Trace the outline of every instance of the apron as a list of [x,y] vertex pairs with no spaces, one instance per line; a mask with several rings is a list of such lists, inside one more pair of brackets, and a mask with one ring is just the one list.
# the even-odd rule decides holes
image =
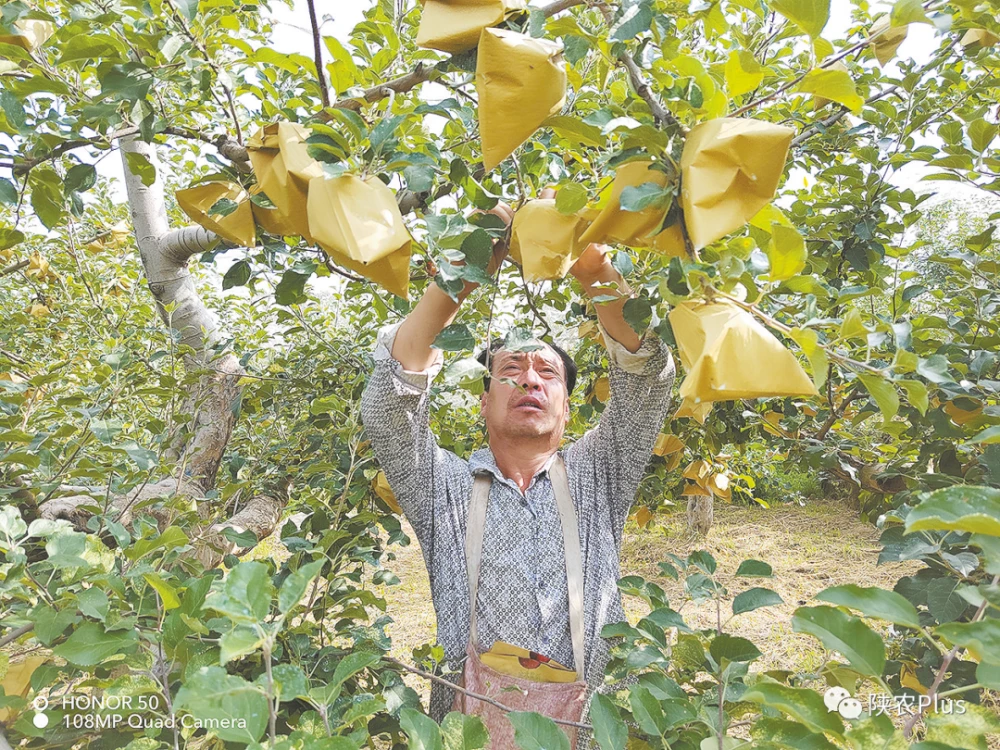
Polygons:
[[[462,684],[465,689],[490,698],[516,711],[531,711],[556,719],[581,722],[586,707],[587,683],[581,677],[584,673],[584,634],[582,561],[576,515],[571,499],[566,469],[562,458],[557,456],[549,471],[562,527],[566,564],[570,626],[576,673],[576,681],[561,683],[539,682],[507,675],[486,665],[480,657],[476,607],[486,514],[492,480],[489,475],[475,477],[469,510],[466,538],[466,553],[470,599],[470,632]],[[468,715],[479,716],[489,730],[490,750],[517,750],[514,740],[514,729],[504,711],[492,705],[462,693],[456,693],[453,709]],[[571,746],[576,746],[577,728],[557,725],[568,736]]]

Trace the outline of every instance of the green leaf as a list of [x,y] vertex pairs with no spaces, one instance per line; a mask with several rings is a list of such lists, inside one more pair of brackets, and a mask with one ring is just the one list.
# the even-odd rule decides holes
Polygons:
[[753,559],[748,559],[741,562],[735,574],[736,576],[745,577],[770,577],[774,574],[771,566],[765,562]]
[[897,0],[894,5],[890,13],[890,25],[894,27],[904,26],[913,23],[923,23],[932,24],[932,22],[927,16],[922,5],[921,0]]
[[860,112],[864,104],[864,99],[858,94],[854,81],[847,71],[836,69],[814,69],[807,74],[795,91],[811,94],[817,97],[842,104],[856,114]]
[[405,708],[400,711],[400,726],[406,734],[409,741],[407,746],[415,750],[444,750],[440,729],[435,721],[428,716],[411,708]]
[[1000,443],[1000,425],[996,425],[985,429],[969,440],[968,442],[974,444],[984,444],[984,445]]
[[783,15],[794,23],[811,37],[815,38],[821,35],[829,19],[830,13],[830,0],[769,0],[769,4],[773,10]]
[[878,405],[886,422],[891,421],[898,411],[899,407],[899,397],[892,383],[877,375],[859,374],[859,378]]
[[629,705],[634,719],[642,731],[655,736],[662,736],[668,729],[667,723],[659,701],[650,691],[647,687],[640,686],[631,688],[629,695]]
[[82,61],[88,63],[100,59],[112,59],[120,62],[124,56],[122,47],[113,37],[106,34],[76,34],[68,39],[61,52],[58,64],[63,65],[69,63]]
[[541,38],[545,36],[546,16],[542,9],[536,8],[529,8],[528,27],[530,36],[534,38]]
[[573,214],[585,207],[589,198],[587,191],[580,183],[570,183],[561,187],[558,191],[555,200],[555,204],[558,211],[563,214]]
[[54,654],[79,667],[93,667],[114,655],[126,655],[132,653],[139,641],[134,629],[106,632],[102,626],[93,622],[85,622],[76,628],[66,641],[53,649]]
[[221,666],[229,662],[256,651],[264,641],[263,637],[253,629],[246,627],[238,627],[223,635],[219,641],[219,659]]
[[278,305],[288,306],[306,301],[305,289],[305,285],[312,274],[301,273],[293,270],[286,270],[275,289],[275,299]]
[[246,260],[240,260],[231,266],[223,277],[222,286],[223,290],[243,286],[248,282],[251,276],[251,266]]
[[91,188],[96,184],[97,174],[96,170],[91,164],[77,164],[69,169],[64,179],[64,189],[67,194],[71,192],[85,192]]
[[782,598],[775,592],[765,588],[755,587],[741,593],[734,597],[732,608],[733,614],[736,615],[751,611],[765,607],[779,605],[784,603]]
[[520,750],[570,750],[570,744],[567,735],[549,718],[533,712],[510,712],[507,716],[515,729],[515,742]]
[[160,576],[155,573],[144,573],[143,578],[160,596],[164,609],[168,610],[176,608],[180,606],[180,600],[174,587]]
[[915,745],[912,750],[948,750],[959,747],[963,750],[985,750],[991,744],[987,738],[1000,733],[1000,719],[997,715],[995,708],[975,704],[967,701],[964,706],[964,713],[959,713],[957,709],[951,712],[943,711],[931,711],[927,713],[925,720],[926,731],[922,749]]
[[28,619],[35,624],[33,634],[44,646],[49,646],[58,639],[69,626],[77,623],[80,619],[72,608],[57,610],[46,604],[39,604],[28,613]]
[[651,322],[652,308],[648,300],[644,297],[636,297],[626,301],[622,309],[622,313],[625,320],[635,332],[641,336],[647,329]]
[[37,173],[33,181],[30,198],[31,204],[38,218],[47,229],[53,229],[59,225],[64,215],[64,197],[61,179],[51,170],[44,170]]
[[788,279],[800,273],[805,267],[807,259],[807,253],[804,239],[795,228],[776,223],[772,223],[771,228],[771,240],[768,244],[766,250],[770,265],[769,280],[780,281]]
[[807,328],[794,328],[789,331],[789,335],[798,343],[809,360],[814,383],[817,390],[821,392],[825,384],[829,366],[829,358],[825,348],[820,344],[818,335],[815,330]]
[[611,42],[631,40],[649,29],[653,19],[653,11],[648,3],[643,2],[631,6],[622,17],[619,23],[613,30],[609,38]]
[[24,131],[27,125],[27,113],[21,101],[10,91],[3,88],[0,92],[0,107],[3,111],[9,124],[18,131]]
[[273,676],[281,701],[290,701],[308,694],[308,680],[301,666],[289,664],[278,664],[273,667]]
[[1000,665],[1000,620],[990,618],[974,622],[965,622],[961,623],[953,622],[938,626],[934,632],[954,645],[967,649],[979,661],[996,665]]
[[1000,536],[1000,489],[967,485],[956,485],[931,492],[906,516],[906,533],[923,530],[944,531],[948,530]]
[[338,663],[333,676],[325,686],[310,692],[317,698],[328,705],[333,703],[339,697],[343,684],[356,674],[378,663],[380,659],[379,655],[371,652],[357,651],[347,655]]
[[709,652],[716,662],[721,664],[725,661],[734,662],[747,662],[755,660],[761,656],[759,649],[748,639],[723,633],[715,636],[710,645]]
[[160,534],[152,538],[141,539],[125,551],[126,556],[134,562],[153,552],[161,550],[167,551],[187,545],[189,541],[183,530],[176,526],[170,526]]
[[982,662],[977,666],[976,673],[976,681],[979,683],[992,690],[1000,690],[1000,665],[992,664],[986,662]]
[[467,357],[456,361],[447,367],[443,374],[443,384],[448,385],[455,385],[473,390],[473,392],[482,392],[484,378],[489,374],[487,370],[475,357]]
[[996,137],[998,133],[998,125],[989,122],[982,118],[980,118],[970,123],[968,130],[968,134],[974,150],[980,154],[984,153]]
[[90,430],[100,442],[107,444],[111,443],[116,436],[122,431],[123,426],[121,420],[107,420],[95,419],[90,422]]
[[436,173],[434,167],[427,165],[412,165],[407,167],[403,171],[404,177],[408,189],[414,192],[423,192],[430,191],[433,186]]
[[595,694],[590,705],[589,720],[593,727],[593,737],[597,742],[602,750],[618,750],[626,746],[628,732],[619,710],[607,696],[599,694]]
[[463,324],[451,324],[439,333],[432,344],[432,347],[446,351],[461,351],[470,350],[474,348],[476,344],[475,338],[467,326]]
[[143,185],[147,187],[151,186],[156,180],[156,168],[143,153],[131,152],[126,152],[126,159],[129,171],[133,174],[139,177]]
[[16,185],[6,178],[0,177],[0,203],[10,206],[15,206],[18,201],[18,190]]
[[843,725],[836,713],[829,712],[820,694],[808,689],[788,687],[774,683],[759,682],[742,695],[741,700],[766,705],[783,713],[804,725],[814,732],[829,733],[840,736],[843,730]]
[[92,587],[79,592],[77,598],[80,611],[85,615],[103,622],[107,616],[109,611],[109,601],[105,592],[98,588]]
[[273,588],[267,566],[261,562],[241,562],[231,570],[222,584],[221,588],[208,599],[206,606],[225,615],[235,622],[259,623],[263,621],[269,612]]
[[321,559],[306,564],[302,566],[287,577],[279,589],[278,598],[279,611],[286,614],[300,601],[305,594],[308,587],[320,572],[325,561]]
[[866,675],[881,676],[885,660],[885,650],[882,638],[859,619],[833,607],[819,606],[815,607],[799,607],[793,616],[792,622],[794,631],[812,635],[820,640],[826,648],[839,652],[846,658],[854,669]]
[[488,743],[488,732],[482,720],[477,716],[468,716],[454,711],[447,714],[441,724],[441,734],[445,750],[482,750]]
[[760,65],[752,53],[746,50],[732,50],[725,66],[725,76],[729,97],[737,97],[750,92],[757,88],[763,80],[766,69]]
[[133,441],[130,441],[121,447],[132,460],[140,471],[148,471],[159,465],[159,460],[157,454],[153,451],[149,449],[143,448]]
[[639,212],[649,208],[663,209],[668,207],[673,196],[673,191],[671,187],[650,182],[635,186],[627,186],[620,195],[620,205],[623,211]]
[[238,676],[228,674],[224,668],[216,666],[198,668],[181,686],[174,703],[174,709],[187,711],[204,725],[213,727],[212,731],[223,741],[241,743],[245,745],[256,742],[263,736],[268,720],[268,701],[261,689]]
[[911,405],[919,411],[921,415],[926,415],[929,405],[928,390],[925,384],[919,381],[913,380],[901,380],[896,382],[905,391],[907,398]]
[[913,605],[899,594],[876,587],[864,588],[854,584],[848,584],[828,588],[815,595],[817,599],[837,605],[851,608],[859,611],[865,616],[883,620],[908,627],[918,628],[920,624],[917,612]]
[[198,14],[199,6],[199,0],[175,0],[176,5],[181,14],[189,21],[193,21]]
[[561,137],[580,145],[602,148],[606,147],[607,139],[600,127],[586,123],[575,116],[551,116],[543,122],[543,126],[549,127]]

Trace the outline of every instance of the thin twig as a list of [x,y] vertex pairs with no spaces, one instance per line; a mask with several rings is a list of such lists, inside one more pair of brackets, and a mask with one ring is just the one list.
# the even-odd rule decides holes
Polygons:
[[[768,94],[750,102],[731,113],[728,117],[737,117],[764,103],[781,95],[799,83],[814,70],[828,68],[852,54],[869,46],[872,42],[891,29],[891,25],[885,28],[835,55],[831,56],[814,68],[810,68],[794,79]],[[925,11],[930,10],[935,0],[924,4],[923,8]]]
[[[509,713],[515,710],[487,696],[470,691],[443,678],[405,663],[389,656],[383,656],[382,659],[412,673],[439,684],[477,700],[487,703],[505,712]],[[590,731],[594,728],[590,724],[548,717],[555,723]]]
[[323,68],[322,53],[322,45],[320,29],[315,8],[314,0],[306,0],[310,18],[314,50],[314,60],[323,108],[330,107],[330,98],[328,86]]
[[20,261],[0,270],[0,277],[2,277],[15,273],[28,266],[30,261],[26,259],[27,260]]
[[521,277],[523,287],[528,304],[534,316],[544,327],[547,335],[551,336],[552,332],[551,328],[545,318],[541,315],[536,306],[530,289],[524,274],[523,265],[518,266]]
[[35,624],[29,623],[13,630],[6,635],[0,638],[0,648],[5,646],[33,630]]

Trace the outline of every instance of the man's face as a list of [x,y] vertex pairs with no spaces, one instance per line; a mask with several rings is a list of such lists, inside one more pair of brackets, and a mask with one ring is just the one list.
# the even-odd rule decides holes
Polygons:
[[566,385],[566,370],[561,358],[551,347],[545,345],[533,351],[509,351],[501,348],[491,359],[491,386],[481,397],[482,411],[491,437],[522,438],[534,438],[549,435],[557,442],[561,437],[569,418],[569,402]]

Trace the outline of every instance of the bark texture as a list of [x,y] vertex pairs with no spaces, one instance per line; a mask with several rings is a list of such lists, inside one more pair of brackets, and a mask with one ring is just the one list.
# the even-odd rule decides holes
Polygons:
[[[165,478],[129,495],[112,497],[112,506],[120,513],[120,521],[127,524],[136,508],[155,507],[157,501],[180,494],[195,499],[204,518],[218,517],[203,497],[215,485],[218,470],[236,421],[241,394],[240,381],[244,371],[235,355],[225,347],[228,338],[216,315],[207,307],[198,292],[187,262],[195,255],[215,247],[219,238],[198,226],[170,231],[160,168],[154,146],[131,136],[120,141],[133,226],[147,282],[163,323],[177,332],[178,342],[186,348],[185,365],[189,372],[200,372],[197,382],[189,389],[181,411],[191,417],[175,437],[166,455]],[[213,565],[235,548],[221,533],[228,527],[240,532],[250,530],[260,539],[270,534],[278,523],[289,492],[287,485],[260,497],[251,498],[227,521],[210,526],[199,542],[196,554],[206,565]],[[80,506],[103,505],[105,493],[99,488],[73,487],[39,507],[42,518],[63,518],[82,526],[90,514]],[[127,154],[143,155],[157,170],[156,179],[148,186],[128,169]],[[169,512],[153,512],[164,525],[170,523]]]

